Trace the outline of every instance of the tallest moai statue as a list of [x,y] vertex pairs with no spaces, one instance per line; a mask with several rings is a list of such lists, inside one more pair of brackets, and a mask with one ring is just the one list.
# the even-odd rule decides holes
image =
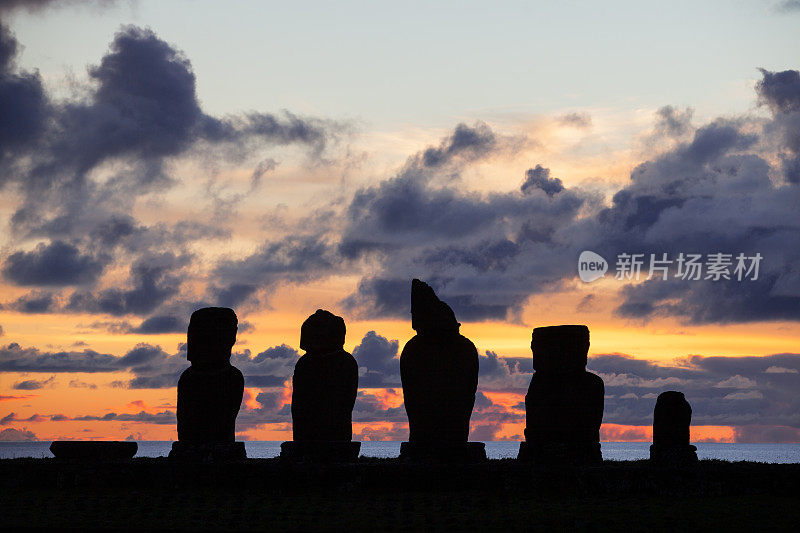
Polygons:
[[604,383],[600,377],[586,370],[589,341],[589,329],[582,324],[534,328],[531,343],[534,373],[525,399],[526,417],[525,442],[521,443],[519,458],[539,462],[593,463],[602,461],[599,439],[599,429],[602,422],[604,401]]
[[412,328],[418,333],[404,346],[400,359],[400,366],[405,406],[409,421],[409,441],[401,446],[401,458],[422,458],[448,461],[479,460],[486,457],[483,443],[468,443],[469,423],[474,404],[478,380],[479,361],[477,350],[471,341],[459,333],[460,326],[451,308],[437,297],[432,287],[415,278],[412,282],[411,297]]

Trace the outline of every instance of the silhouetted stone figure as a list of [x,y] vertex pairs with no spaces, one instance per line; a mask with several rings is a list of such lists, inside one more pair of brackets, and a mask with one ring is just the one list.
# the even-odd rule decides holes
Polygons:
[[231,351],[236,339],[238,321],[233,309],[216,307],[198,309],[191,316],[187,334],[187,358],[192,365],[182,373],[178,383],[177,423],[178,429],[178,442],[174,443],[170,457],[215,459],[245,458],[244,443],[235,443],[235,421],[243,398],[244,380],[242,373],[230,364]]
[[460,326],[451,308],[437,297],[432,288],[418,279],[413,279],[411,291],[412,328],[418,333],[403,347],[400,359],[401,376],[405,407],[409,421],[409,442],[401,444],[401,458],[433,458],[437,460],[480,460],[485,458],[484,443],[468,443],[469,423],[474,404],[478,380],[478,353],[473,343],[459,333]]
[[653,444],[650,448],[650,458],[652,462],[665,466],[680,466],[696,463],[698,459],[696,452],[696,447],[690,444],[691,407],[683,393],[675,391],[667,391],[660,394],[657,399],[654,411],[653,434]]
[[282,443],[282,457],[287,458],[303,457],[318,460],[354,460],[358,455],[361,443],[352,441],[352,413],[358,389],[358,366],[353,356],[343,349],[346,330],[344,319],[320,308],[304,322],[301,328],[300,347],[307,352],[297,362],[294,371],[291,409],[292,413],[294,442]]
[[526,417],[525,442],[521,443],[519,459],[540,462],[592,463],[602,461],[599,439],[599,429],[602,422],[604,402],[604,383],[600,377],[585,370],[589,345],[589,329],[582,324],[534,328],[531,343],[534,373],[525,399]]

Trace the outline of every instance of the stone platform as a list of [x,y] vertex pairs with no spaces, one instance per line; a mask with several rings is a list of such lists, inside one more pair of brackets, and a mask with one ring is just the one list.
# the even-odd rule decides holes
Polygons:
[[650,445],[650,461],[655,465],[669,467],[678,467],[694,465],[698,463],[697,448],[693,445],[680,445],[674,446]]
[[602,463],[601,443],[535,443],[523,441],[520,445],[518,456],[519,461],[546,465],[550,464],[559,465],[577,465]]
[[352,462],[356,461],[359,455],[361,443],[357,441],[288,441],[281,444],[281,452],[280,457],[282,460],[297,461],[306,461],[332,463],[341,462]]
[[138,450],[138,444],[135,442],[123,441],[53,441],[49,449],[57,459],[77,460],[86,461],[102,461],[130,459],[135,455]]
[[400,460],[408,462],[423,462],[446,463],[462,464],[483,462],[487,460],[484,442],[423,443],[411,442],[401,442]]
[[169,454],[169,458],[173,460],[203,462],[222,462],[243,460],[247,458],[244,442],[195,443],[179,441],[172,443],[172,448]]

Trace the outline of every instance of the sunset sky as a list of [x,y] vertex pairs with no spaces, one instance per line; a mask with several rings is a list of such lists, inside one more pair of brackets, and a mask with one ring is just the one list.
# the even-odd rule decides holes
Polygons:
[[[354,440],[406,440],[408,431],[399,374],[398,352],[413,334],[409,316],[411,278],[426,280],[449,305],[480,352],[479,386],[470,440],[522,440],[525,395],[531,375],[531,328],[559,324],[587,324],[592,335],[588,369],[604,378],[606,394],[602,441],[650,440],[654,398],[665,390],[682,390],[693,407],[692,441],[800,442],[800,35],[800,1],[632,2],[281,2],[0,0],[0,396],[0,440],[106,439],[175,440],[176,379],[186,367],[185,328],[192,310],[209,305],[232,306],[240,319],[232,363],[245,374],[245,396],[236,426],[240,440],[290,440],[291,374],[299,353],[300,324],[321,307],[346,319],[346,347],[360,364],[360,388],[354,412]],[[605,277],[588,283],[578,277],[578,257],[591,250],[609,263]],[[640,278],[618,271],[625,254],[642,254]],[[701,269],[695,280],[678,260],[694,254]],[[649,276],[651,260],[668,260],[668,270]]]

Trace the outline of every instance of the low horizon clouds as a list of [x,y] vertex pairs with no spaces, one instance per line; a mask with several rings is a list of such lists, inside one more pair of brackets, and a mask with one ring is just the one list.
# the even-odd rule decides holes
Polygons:
[[[665,390],[681,390],[693,407],[693,425],[734,426],[740,433],[737,438],[750,442],[758,435],[785,440],[800,437],[800,399],[795,392],[800,389],[800,354],[776,354],[756,357],[688,356],[676,359],[671,366],[620,354],[598,354],[590,357],[588,369],[604,378],[606,392],[604,423],[631,426],[650,426],[656,397]],[[172,356],[156,346],[141,343],[120,357],[85,350],[81,352],[45,352],[12,344],[0,348],[0,372],[54,374],[45,380],[30,379],[18,382],[20,390],[34,390],[54,382],[56,374],[78,372],[131,372],[132,379],[112,381],[108,386],[136,389],[175,387],[180,374],[187,366],[184,343]],[[253,400],[260,406],[252,409],[246,397],[237,424],[239,432],[269,424],[287,424],[291,422],[291,374],[300,353],[290,346],[279,345],[254,355],[248,350],[233,353],[231,362],[243,372],[247,389],[260,391]],[[360,387],[353,418],[356,423],[385,422],[404,424],[406,419],[399,376],[399,342],[369,331],[352,351],[359,365]],[[533,372],[530,358],[504,358],[489,350],[480,354],[479,388],[472,423],[488,435],[496,435],[505,423],[524,423],[524,405],[508,408],[493,402],[487,394],[502,393],[517,394],[522,402]],[[21,419],[12,412],[0,421],[0,425],[21,422],[33,423],[51,420],[134,421],[162,424],[174,423],[174,414],[168,411],[153,413],[142,412],[131,414],[107,413],[54,419],[52,415],[34,415]],[[400,405],[386,404],[384,393],[396,398]]]

